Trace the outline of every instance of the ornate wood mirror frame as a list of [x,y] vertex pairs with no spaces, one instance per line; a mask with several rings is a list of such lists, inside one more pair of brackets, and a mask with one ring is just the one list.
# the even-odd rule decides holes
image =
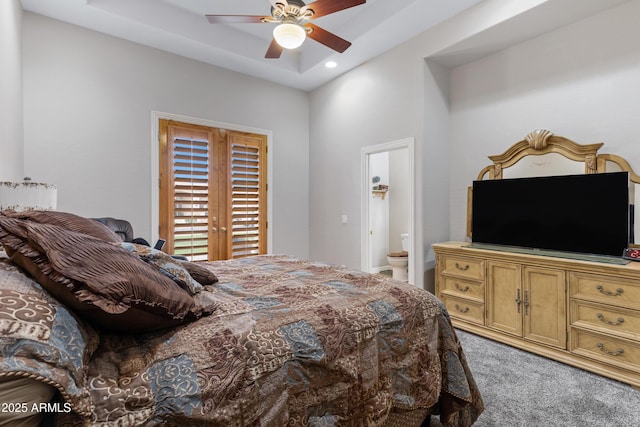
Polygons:
[[[640,177],[633,170],[627,160],[615,154],[598,154],[598,150],[605,144],[599,143],[583,145],[564,137],[558,136],[547,130],[535,130],[527,134],[524,139],[514,144],[503,153],[487,157],[494,163],[483,168],[478,175],[477,180],[483,180],[488,174],[488,179],[503,179],[503,170],[514,165],[526,156],[539,156],[550,153],[557,153],[572,161],[584,163],[584,174],[603,173],[607,172],[607,163],[610,162],[617,166],[618,170],[629,172],[630,182],[640,184]],[[471,237],[472,213],[472,187],[469,187],[467,197],[467,237]]]

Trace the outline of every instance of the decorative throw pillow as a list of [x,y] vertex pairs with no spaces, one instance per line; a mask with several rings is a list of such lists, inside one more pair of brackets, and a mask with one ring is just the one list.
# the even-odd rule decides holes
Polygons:
[[117,234],[103,224],[92,219],[82,217],[72,213],[57,211],[26,211],[22,212],[8,211],[3,211],[2,214],[9,217],[27,220],[38,223],[57,225],[67,230],[86,234],[108,242],[119,243],[121,240]]
[[189,271],[181,264],[186,261],[180,261],[161,251],[147,246],[133,243],[123,242],[119,245],[126,250],[134,254],[154,268],[163,275],[170,278],[177,284],[191,295],[194,295],[202,291],[202,285],[191,276]]
[[180,261],[180,265],[184,267],[188,271],[192,278],[199,282],[203,286],[211,285],[218,282],[217,276],[211,271],[207,268],[196,263],[187,261]]
[[[40,286],[5,259],[0,262],[0,318],[2,325],[0,344],[0,390],[10,386],[14,392],[17,384],[22,383],[25,387],[25,400],[36,398],[44,385],[54,386],[75,412],[86,418],[91,416],[93,405],[86,385],[86,376],[90,359],[98,345],[99,339],[97,333],[89,325],[78,318]],[[23,425],[16,420],[5,418],[29,415],[15,412],[4,414],[5,425]],[[11,393],[6,396],[0,395],[0,403],[5,404],[16,398],[16,393]]]
[[172,280],[161,274],[129,252],[119,246],[88,235],[68,230],[54,224],[41,224],[15,218],[0,217],[0,239],[14,262],[31,274],[45,289],[87,321],[104,329],[123,332],[143,332],[175,326],[194,320],[213,311],[214,307],[199,307],[191,296]]

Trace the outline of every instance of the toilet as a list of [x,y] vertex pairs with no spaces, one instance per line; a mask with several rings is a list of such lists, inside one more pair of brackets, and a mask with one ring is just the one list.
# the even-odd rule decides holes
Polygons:
[[392,268],[392,275],[393,279],[408,282],[408,256],[409,236],[406,232],[400,235],[401,241],[402,252],[392,252],[387,255],[387,259],[389,264]]

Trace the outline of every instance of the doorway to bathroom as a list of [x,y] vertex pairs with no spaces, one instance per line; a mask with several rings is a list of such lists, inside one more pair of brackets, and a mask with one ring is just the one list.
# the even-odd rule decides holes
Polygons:
[[[361,153],[362,187],[362,195],[361,270],[372,273],[391,272],[392,268],[387,256],[391,253],[397,255],[404,250],[408,251],[407,278],[409,283],[416,284],[415,240],[414,195],[414,138],[400,140],[362,148]],[[401,236],[405,238],[403,244]]]

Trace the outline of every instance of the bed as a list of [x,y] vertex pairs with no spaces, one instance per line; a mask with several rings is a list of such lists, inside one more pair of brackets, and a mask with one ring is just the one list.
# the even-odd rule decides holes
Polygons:
[[[381,276],[282,255],[261,255],[242,259],[193,264],[141,246],[124,243],[101,223],[61,212],[0,213],[0,239],[8,254],[0,263],[0,397],[0,419],[11,417],[15,426],[19,420],[63,426],[127,426],[150,425],[189,426],[419,426],[437,413],[443,426],[471,426],[483,409],[482,400],[444,305],[430,293]],[[33,393],[17,394],[18,382],[33,386]]]

